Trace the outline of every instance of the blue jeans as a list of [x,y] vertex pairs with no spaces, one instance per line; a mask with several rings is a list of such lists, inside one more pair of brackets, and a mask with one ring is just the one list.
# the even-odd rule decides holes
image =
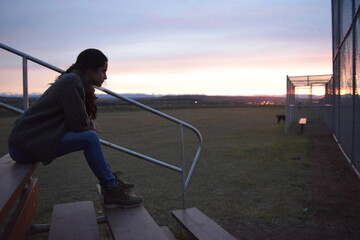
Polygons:
[[[96,132],[92,130],[80,132],[66,132],[61,140],[58,145],[56,157],[59,157],[75,151],[83,150],[86,159],[89,166],[98,179],[102,188],[109,189],[115,186],[115,178],[112,172],[108,163],[107,163],[103,154],[99,139],[99,138]],[[35,162],[24,153],[13,147],[9,146],[9,152],[12,157],[13,155],[15,159],[22,159],[22,162]]]

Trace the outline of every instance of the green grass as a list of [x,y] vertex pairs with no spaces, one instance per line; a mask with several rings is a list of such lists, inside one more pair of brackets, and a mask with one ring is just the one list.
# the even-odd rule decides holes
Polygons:
[[[303,226],[311,223],[311,216],[305,209],[309,200],[308,183],[309,162],[307,158],[309,141],[307,136],[293,133],[284,134],[284,125],[276,122],[275,114],[283,113],[285,107],[245,107],[197,108],[166,110],[165,112],[197,127],[204,137],[204,149],[187,192],[187,207],[195,206],[236,236],[245,238],[256,238],[256,232],[272,228],[291,228],[295,226]],[[99,137],[178,166],[180,155],[179,132],[178,126],[143,111],[116,111],[100,110],[98,122],[102,125]],[[125,179],[136,183],[136,192],[145,197],[145,206],[159,225],[167,225],[175,232],[179,238],[183,237],[178,224],[172,219],[170,211],[181,208],[181,179],[178,173],[104,147],[105,154],[113,170],[120,170],[126,173]],[[78,152],[57,159],[49,166],[38,168],[35,175],[39,178],[40,188],[39,206],[35,222],[49,222],[53,204],[72,201],[93,200],[99,212],[100,207],[95,187],[97,181],[88,167],[82,153]],[[0,113],[0,155],[6,154],[6,139],[15,115]],[[196,149],[191,145],[196,144],[196,139],[192,132],[185,130],[185,152],[187,169]]]

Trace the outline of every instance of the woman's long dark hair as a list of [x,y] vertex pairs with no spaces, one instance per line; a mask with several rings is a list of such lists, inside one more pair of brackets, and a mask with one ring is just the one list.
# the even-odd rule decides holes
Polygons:
[[[89,69],[96,70],[104,66],[105,64],[108,60],[106,56],[99,50],[95,49],[87,49],[83,51],[78,55],[78,56],[75,63],[67,69],[65,73],[69,73],[73,70],[76,69],[80,70],[85,73],[85,71]],[[96,118],[97,109],[96,100],[97,98],[95,94],[95,89],[91,84],[89,87],[85,89],[85,102],[86,110],[91,120]]]

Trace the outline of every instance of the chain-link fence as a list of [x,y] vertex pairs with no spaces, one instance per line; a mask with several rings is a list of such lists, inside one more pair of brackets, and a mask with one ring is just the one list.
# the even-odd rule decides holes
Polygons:
[[[317,83],[319,76],[291,77],[287,77],[287,100],[286,113],[289,120],[285,125],[285,130],[288,131],[292,123],[299,117],[298,113],[299,105],[309,106],[319,114],[323,121],[335,135],[342,149],[355,168],[360,172],[360,96],[359,98],[360,89],[360,0],[332,0],[333,52],[333,77],[327,80],[323,79],[324,95],[319,102],[315,99],[316,108],[314,108],[314,83]],[[300,102],[298,96],[303,96]]]
[[332,5],[333,13],[332,17],[333,27],[333,48],[334,94],[334,120],[333,131],[345,153],[355,167],[360,171],[360,104],[359,100],[360,78],[360,51],[359,47],[360,35],[360,0],[333,0]]

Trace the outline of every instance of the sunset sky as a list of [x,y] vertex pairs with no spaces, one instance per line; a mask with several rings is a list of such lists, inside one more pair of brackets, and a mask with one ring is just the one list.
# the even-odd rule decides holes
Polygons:
[[[109,59],[108,79],[103,86],[119,93],[176,94],[238,95],[277,95],[286,93],[286,76],[332,74],[331,33],[331,1],[327,0],[195,0],[59,0],[55,1],[43,0],[0,0],[0,42],[61,68],[66,69],[74,62],[79,52],[87,48],[97,48],[103,51]],[[10,54],[0,49],[0,93],[21,93],[22,87],[21,58]],[[53,82],[58,74],[29,62],[29,93],[41,93]]]

